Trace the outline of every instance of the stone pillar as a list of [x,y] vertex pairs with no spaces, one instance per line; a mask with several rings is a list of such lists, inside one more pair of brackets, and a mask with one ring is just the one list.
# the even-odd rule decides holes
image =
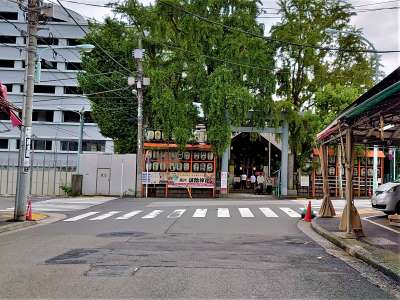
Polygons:
[[226,196],[228,193],[228,171],[229,159],[230,145],[229,145],[224,152],[222,156],[221,167],[221,187],[220,192],[221,196]]
[[286,196],[288,195],[288,155],[289,145],[288,141],[289,137],[289,129],[288,124],[286,121],[283,123],[282,130],[282,143],[281,164],[281,183],[280,181],[281,187],[281,195],[285,197]]

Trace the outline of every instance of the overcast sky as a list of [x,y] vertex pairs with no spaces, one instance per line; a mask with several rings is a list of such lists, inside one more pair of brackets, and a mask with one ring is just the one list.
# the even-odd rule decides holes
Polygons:
[[[359,10],[394,7],[400,7],[400,0],[389,1],[387,0],[347,0],[352,3],[359,12],[358,15],[352,18],[352,24],[359,28],[361,28],[365,37],[374,44],[375,48],[379,50],[400,50],[400,9],[390,9],[375,11],[362,12]],[[96,7],[66,2],[61,0],[65,7],[72,9],[86,17],[101,20],[108,15],[112,15],[111,10],[107,8]],[[381,59],[382,68],[386,75],[387,75],[400,66],[400,53],[394,53],[390,54],[382,54]],[[279,21],[279,18],[271,18],[269,19],[260,19],[266,26],[267,32],[274,23]],[[94,4],[104,4],[110,2],[110,0],[74,0],[78,2]],[[263,7],[278,7],[275,0],[263,0]],[[147,4],[154,2],[150,0],[142,0],[142,3]],[[274,10],[268,10],[269,13],[277,12]],[[267,15],[273,17],[277,15]],[[374,3],[376,5],[368,5]]]

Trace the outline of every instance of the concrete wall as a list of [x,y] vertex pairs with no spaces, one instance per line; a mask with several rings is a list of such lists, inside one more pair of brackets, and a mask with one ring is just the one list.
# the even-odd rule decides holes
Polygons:
[[83,186],[82,191],[84,195],[135,195],[136,161],[136,154],[125,154],[121,155],[115,154],[97,153],[95,154],[81,154],[80,164],[81,174],[83,174]]

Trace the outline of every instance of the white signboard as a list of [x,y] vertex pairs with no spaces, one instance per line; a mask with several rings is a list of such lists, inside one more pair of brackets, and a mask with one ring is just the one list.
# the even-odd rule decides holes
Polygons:
[[228,176],[228,172],[221,172],[221,187],[222,189],[226,189],[227,187]]
[[301,176],[300,179],[300,185],[303,187],[309,187],[309,176]]
[[30,166],[30,161],[31,145],[32,127],[26,127],[25,130],[25,146],[26,146],[24,150],[25,151],[24,156],[23,165],[25,168],[29,168]]

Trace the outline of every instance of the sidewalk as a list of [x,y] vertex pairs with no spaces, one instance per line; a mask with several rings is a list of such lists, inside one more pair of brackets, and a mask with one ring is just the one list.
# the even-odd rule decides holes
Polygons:
[[46,219],[48,216],[44,214],[37,213],[33,213],[32,215],[33,221],[27,221],[21,222],[23,221],[17,222],[13,221],[13,213],[11,212],[0,212],[0,233],[6,232],[19,229],[38,224],[40,221]]
[[339,228],[340,216],[332,218],[317,218],[313,220],[311,224],[313,229],[318,233],[333,243],[342,248],[351,255],[360,259],[378,269],[395,280],[400,281],[400,229],[388,224],[386,216],[380,216],[376,212],[372,217],[371,214],[360,214],[362,222],[363,230],[365,237],[357,239],[346,237],[344,232],[339,232]]

